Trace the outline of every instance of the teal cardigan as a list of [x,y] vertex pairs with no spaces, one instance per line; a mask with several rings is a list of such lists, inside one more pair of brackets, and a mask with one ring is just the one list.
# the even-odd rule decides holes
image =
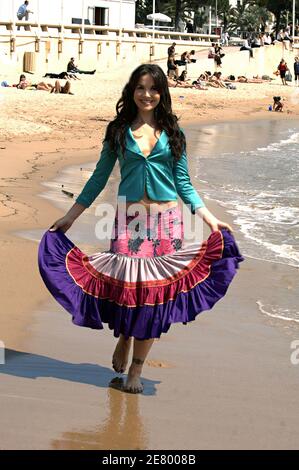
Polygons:
[[85,185],[76,202],[88,208],[104,188],[108,180],[117,159],[119,160],[121,179],[118,190],[118,196],[125,196],[128,202],[138,202],[143,196],[145,187],[149,198],[155,201],[164,201],[177,200],[177,193],[189,208],[193,214],[197,208],[206,206],[192,185],[188,171],[186,151],[183,153],[179,161],[175,161],[171,152],[167,135],[164,129],[148,157],[144,157],[134,137],[130,127],[128,127],[125,142],[125,159],[119,148],[117,152],[112,152],[107,141],[104,142],[99,160],[93,173]]

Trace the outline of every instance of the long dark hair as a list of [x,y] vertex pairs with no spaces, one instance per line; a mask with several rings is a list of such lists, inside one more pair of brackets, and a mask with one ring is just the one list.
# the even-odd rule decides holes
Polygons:
[[125,146],[125,138],[127,127],[131,125],[137,116],[138,109],[134,101],[134,93],[141,77],[148,73],[151,76],[160,95],[160,102],[154,110],[154,115],[157,127],[160,131],[164,130],[168,136],[169,143],[174,159],[179,160],[186,147],[186,142],[184,134],[179,128],[177,116],[173,113],[170,95],[166,76],[163,71],[158,65],[152,64],[143,64],[136,68],[132,73],[128,82],[123,89],[121,98],[118,101],[116,107],[116,115],[113,121],[108,124],[104,140],[108,142],[112,151],[116,151],[119,144],[124,155]]

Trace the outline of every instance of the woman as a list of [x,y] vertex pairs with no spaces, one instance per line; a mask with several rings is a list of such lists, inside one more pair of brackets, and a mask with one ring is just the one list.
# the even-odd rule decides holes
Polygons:
[[260,48],[261,46],[261,44],[259,38],[258,38],[255,36],[254,36],[251,41],[251,48]]
[[278,71],[280,75],[282,82],[283,85],[289,85],[286,82],[286,73],[289,69],[287,65],[287,64],[284,59],[281,59],[281,60],[277,68]]
[[22,89],[24,90],[27,88],[34,88],[38,90],[47,91],[52,91],[53,87],[53,85],[52,84],[48,84],[44,82],[40,82],[36,84],[31,84],[31,82],[27,80],[25,75],[23,74],[21,74],[19,79],[19,83],[16,85],[12,85],[14,86],[18,89]]
[[75,94],[70,91],[71,87],[71,84],[69,80],[68,79],[63,87],[57,79],[55,83],[55,84],[51,91],[51,93],[58,93],[74,95]]
[[289,32],[286,28],[284,31],[284,34],[283,41],[284,47],[288,50],[290,50],[290,46],[291,48],[292,46],[293,41],[289,34]]
[[208,81],[207,85],[215,88],[226,88],[226,86],[223,82],[221,78],[222,75],[221,72],[214,72],[214,73],[209,79],[209,83]]
[[222,48],[219,44],[216,44],[214,48],[215,54],[214,56],[214,60],[216,67],[221,67],[222,65],[222,59],[225,55]]
[[188,63],[196,63],[195,54],[196,53],[195,50],[191,50],[188,54],[187,52],[186,58]]
[[263,36],[263,41],[265,46],[270,45],[272,44],[272,40],[270,34],[267,32],[265,32]]
[[214,58],[215,56],[215,43],[212,43],[211,46],[208,51],[208,58]]
[[190,79],[187,78],[187,72],[185,69],[180,75],[177,80],[180,82],[190,82]]
[[[194,320],[199,312],[210,309],[225,293],[235,273],[239,262],[243,260],[231,233],[232,229],[228,224],[217,219],[207,208],[193,187],[188,173],[185,136],[173,114],[167,79],[161,68],[153,64],[144,64],[134,70],[116,106],[117,116],[108,125],[100,158],[95,170],[73,205],[63,218],[58,219],[42,238],[39,249],[39,268],[45,283],[52,294],[72,315],[75,324],[92,328],[103,329],[102,322],[107,323],[119,340],[113,355],[112,362],[115,371],[124,372],[127,365],[131,344],[134,337],[132,362],[124,385],[117,378],[114,382],[124,391],[138,394],[144,390],[140,379],[143,364],[155,339],[168,331],[173,322],[187,323]],[[126,198],[125,210],[118,201],[109,250],[89,256],[84,255],[64,234],[84,210],[89,207],[105,186],[117,159],[119,163],[122,176],[117,195]],[[182,215],[177,200],[178,193],[192,214],[198,213],[212,231],[207,241],[184,245]]]

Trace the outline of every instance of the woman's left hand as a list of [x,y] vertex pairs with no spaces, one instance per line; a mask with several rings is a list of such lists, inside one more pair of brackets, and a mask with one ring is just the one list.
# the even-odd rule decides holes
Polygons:
[[229,224],[218,219],[206,208],[208,207],[205,207],[197,209],[197,212],[200,214],[204,221],[210,228],[212,232],[220,230],[223,228],[228,230],[228,231],[232,233],[233,231],[232,227]]
[[233,231],[232,227],[227,223],[221,221],[215,217],[210,221],[205,221],[210,228],[212,232],[220,230],[223,228],[227,229],[228,231],[232,233]]

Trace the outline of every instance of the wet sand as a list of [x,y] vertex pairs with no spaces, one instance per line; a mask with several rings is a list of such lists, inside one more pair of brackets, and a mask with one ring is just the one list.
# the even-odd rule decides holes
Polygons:
[[146,394],[135,396],[107,388],[107,383],[114,375],[110,367],[111,350],[114,342],[109,331],[94,332],[72,326],[68,315],[51,300],[35,316],[33,324],[27,330],[30,339],[24,353],[10,351],[4,371],[4,382],[1,387],[2,427],[1,448],[96,449],[253,449],[294,449],[298,447],[296,430],[298,425],[297,404],[298,376],[296,367],[290,364],[290,336],[267,321],[263,321],[250,300],[240,300],[239,295],[250,287],[247,282],[251,270],[247,264],[247,273],[243,272],[236,281],[223,302],[189,326],[175,325],[169,334],[155,343],[143,376]]

